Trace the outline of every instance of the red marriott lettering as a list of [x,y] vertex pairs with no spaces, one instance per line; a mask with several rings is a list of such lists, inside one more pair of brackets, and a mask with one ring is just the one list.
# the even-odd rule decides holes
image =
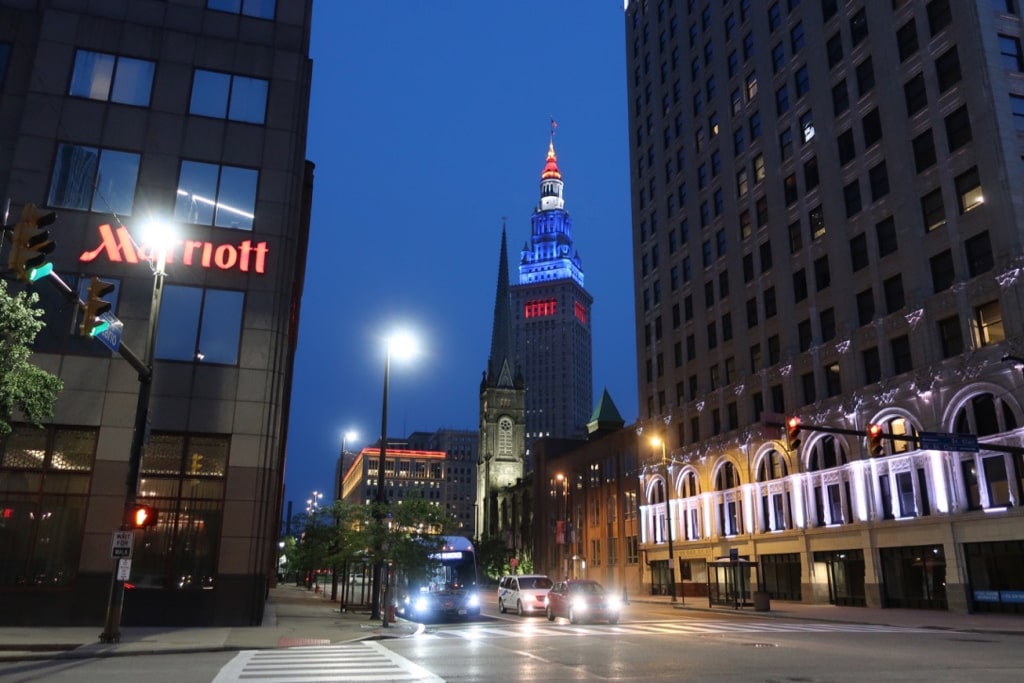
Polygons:
[[[166,259],[168,263],[174,263],[176,254],[180,254],[180,262],[187,266],[199,265],[204,268],[217,268],[221,270],[237,269],[241,272],[264,274],[268,249],[266,241],[254,243],[250,240],[243,240],[239,245],[225,244],[215,245],[214,243],[194,240],[177,240],[167,252]],[[83,252],[78,259],[82,262],[92,262],[103,252],[111,262],[137,263],[150,260],[154,256],[149,245],[136,245],[125,227],[112,228],[108,223],[98,227],[102,242],[95,249]]]

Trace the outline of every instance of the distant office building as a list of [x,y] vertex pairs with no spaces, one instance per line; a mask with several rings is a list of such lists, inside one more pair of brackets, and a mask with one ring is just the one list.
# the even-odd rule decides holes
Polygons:
[[[42,429],[18,424],[0,445],[0,624],[96,625],[103,623],[114,570],[112,534],[123,526],[130,454],[137,443],[142,455],[137,498],[157,509],[157,525],[135,532],[123,625],[259,625],[269,584],[276,580],[286,438],[314,171],[305,158],[311,71],[310,50],[311,0],[122,2],[3,0],[0,15],[0,195],[12,199],[12,223],[28,202],[59,215],[51,230],[55,271],[81,299],[93,275],[114,284],[110,313],[122,322],[120,353],[112,353],[99,339],[79,336],[80,309],[47,280],[31,285],[40,296],[47,326],[37,338],[33,361],[64,380],[54,419]],[[125,360],[129,351],[146,362],[149,320],[157,321],[149,414],[135,430],[140,370]],[[155,297],[154,259],[159,250],[143,228],[158,217],[174,226],[163,283]],[[7,240],[2,268],[10,289],[21,288],[6,266]],[[118,349],[113,331],[103,339]]]
[[[385,453],[384,478],[385,500],[394,503],[410,497],[422,498],[439,506],[443,505],[445,500],[445,483],[444,472],[447,455],[442,451],[393,448],[389,444]],[[344,476],[341,496],[343,500],[358,504],[368,504],[377,501],[379,483],[380,447],[368,447],[361,450]]]
[[[1024,210],[1018,189],[1024,186],[1024,60],[1019,3],[901,0],[890,2],[700,2],[629,0],[625,10],[629,131],[642,459],[641,548],[651,566],[651,586],[667,586],[673,574],[687,596],[704,593],[725,550],[759,563],[761,586],[776,599],[874,606],[1021,612],[1024,474],[1024,320],[1021,316]],[[774,424],[784,416],[799,416],[804,427],[788,438]],[[669,566],[665,528],[669,517],[677,564]],[[881,425],[881,438],[868,437],[868,424]],[[664,457],[651,435],[667,441]]]
[[511,287],[513,339],[515,353],[512,370],[522,372],[526,390],[526,430],[527,444],[540,437],[569,438],[584,438],[593,403],[591,320],[592,297],[585,288],[581,260],[573,241],[571,217],[565,207],[562,175],[558,165],[552,136],[541,177],[540,199],[531,217],[531,237],[522,250],[518,267],[518,284]]
[[461,527],[460,534],[470,538],[475,537],[476,483],[476,463],[479,436],[477,432],[466,430],[440,429],[434,432],[415,432],[409,435],[409,447],[413,449],[440,451],[446,452],[446,461],[444,470],[445,484],[443,503],[447,512],[455,518]]

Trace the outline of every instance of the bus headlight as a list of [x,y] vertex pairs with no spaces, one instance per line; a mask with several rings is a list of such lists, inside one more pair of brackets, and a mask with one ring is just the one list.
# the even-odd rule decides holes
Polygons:
[[423,612],[427,611],[429,603],[427,599],[423,597],[416,598],[414,605],[414,609],[418,612]]
[[467,603],[468,607],[479,607],[480,603],[479,599],[479,595],[477,593],[473,593],[468,596]]

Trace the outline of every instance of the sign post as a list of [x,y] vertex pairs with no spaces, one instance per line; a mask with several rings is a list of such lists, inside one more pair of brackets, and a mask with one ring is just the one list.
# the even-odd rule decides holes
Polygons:
[[122,530],[113,532],[111,554],[112,559],[130,558],[132,554],[134,535],[133,531],[127,531]]

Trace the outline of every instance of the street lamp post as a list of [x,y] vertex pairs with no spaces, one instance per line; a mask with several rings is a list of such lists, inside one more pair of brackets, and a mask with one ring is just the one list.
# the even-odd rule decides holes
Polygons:
[[[130,451],[126,484],[125,512],[122,516],[122,530],[127,530],[123,516],[137,500],[142,456],[149,419],[149,407],[152,383],[159,316],[166,273],[166,259],[169,236],[165,233],[161,234],[154,231],[154,236],[159,240],[153,271],[154,279],[148,320],[146,341],[145,372],[139,371],[139,390]],[[119,642],[124,593],[124,582],[117,579],[117,569],[116,564],[112,576],[104,628],[99,638],[103,643]]]
[[1014,363],[1015,367],[1021,370],[1023,377],[1024,375],[1024,358],[1019,357],[1014,355],[1006,354],[1001,359],[1002,362],[1010,362]]
[[562,524],[562,542],[559,546],[559,562],[565,579],[569,579],[568,566],[568,555],[567,548],[569,541],[568,505],[567,501],[568,491],[568,479],[563,473],[558,473],[554,479],[561,484],[562,490],[560,514],[559,516]]
[[[388,338],[385,347],[385,362],[381,422],[380,448],[379,452],[376,501],[378,504],[376,513],[378,526],[383,527],[384,522],[383,505],[387,503],[385,484],[385,464],[386,460],[388,404],[391,356],[393,351],[410,353],[412,348],[411,338],[401,335]],[[377,547],[378,561],[374,573],[371,600],[371,620],[381,619],[383,628],[389,626],[386,606],[387,594],[387,580],[383,575],[386,565],[381,556],[384,549]],[[381,599],[382,580],[385,593],[383,597],[385,604],[382,610]],[[383,528],[378,528],[378,540],[383,537]]]
[[669,586],[671,598],[671,602],[677,602],[675,579],[674,553],[673,542],[673,529],[671,511],[671,490],[672,486],[671,475],[671,465],[668,461],[665,440],[655,436],[651,441],[653,445],[661,447],[662,457],[662,464],[666,470],[666,484],[665,488],[666,496],[666,535],[668,547],[669,569]]

